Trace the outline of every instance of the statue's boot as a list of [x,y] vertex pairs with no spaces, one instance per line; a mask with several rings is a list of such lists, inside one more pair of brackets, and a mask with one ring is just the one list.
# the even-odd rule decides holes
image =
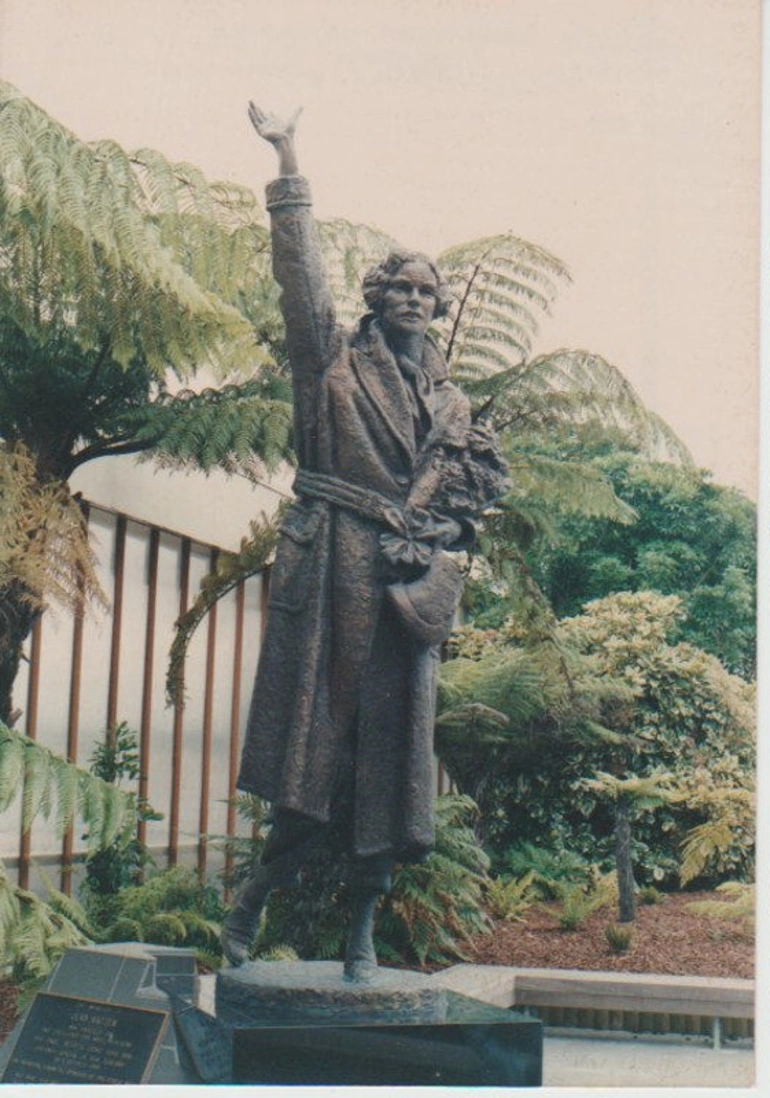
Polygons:
[[269,894],[279,883],[271,866],[258,865],[248,876],[237,891],[232,908],[221,929],[220,942],[225,957],[235,968],[248,960],[250,947],[256,933],[262,911]]
[[297,886],[300,869],[314,846],[321,840],[323,832],[314,821],[285,814],[268,838],[261,862],[254,867],[237,891],[232,908],[223,925],[220,935],[220,943],[225,957],[235,968],[248,961],[250,948],[257,931],[261,914],[270,893],[276,888],[288,888]]
[[373,942],[374,915],[376,906],[381,894],[378,890],[354,895],[351,917],[351,924],[347,940],[344,964],[344,978],[348,981],[363,983],[372,981],[377,975],[377,960]]

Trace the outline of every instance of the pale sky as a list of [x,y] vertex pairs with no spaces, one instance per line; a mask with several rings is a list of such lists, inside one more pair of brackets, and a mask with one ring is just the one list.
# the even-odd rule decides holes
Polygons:
[[508,229],[551,250],[567,263],[574,277],[543,324],[537,352],[569,347],[597,352],[621,368],[648,405],[668,421],[717,480],[756,494],[758,411],[759,119],[760,0],[305,0],[0,0],[0,75],[85,139],[111,137],[126,147],[149,146],[200,166],[210,175],[262,188],[275,171],[272,151],[255,138],[244,113],[249,97],[282,113],[304,105],[299,131],[301,166],[313,184],[318,217],[339,216],[376,225],[408,245],[434,253],[449,245]]

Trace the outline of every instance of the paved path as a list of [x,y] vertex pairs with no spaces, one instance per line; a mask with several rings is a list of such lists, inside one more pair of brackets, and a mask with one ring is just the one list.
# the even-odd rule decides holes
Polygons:
[[728,1048],[717,1050],[697,1044],[613,1038],[554,1037],[545,1036],[543,1086],[602,1087],[751,1087],[754,1081],[754,1054],[752,1050]]

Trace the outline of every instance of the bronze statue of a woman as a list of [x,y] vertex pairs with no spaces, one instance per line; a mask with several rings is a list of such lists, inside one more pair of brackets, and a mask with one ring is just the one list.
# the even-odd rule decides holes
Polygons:
[[222,932],[223,951],[232,964],[244,963],[268,892],[294,883],[312,848],[341,825],[353,861],[351,925],[343,970],[350,980],[372,980],[377,963],[372,941],[373,916],[379,896],[388,889],[394,863],[422,860],[433,845],[433,724],[439,648],[449,633],[460,595],[461,575],[450,554],[472,544],[476,516],[506,489],[505,468],[490,434],[471,420],[469,402],[449,378],[445,359],[427,332],[430,324],[449,310],[449,288],[434,265],[419,253],[394,253],[365,276],[362,290],[368,310],[352,333],[337,325],[313,220],[308,182],[299,175],[294,135],[297,116],[283,123],[251,103],[248,112],[256,132],[278,150],[280,176],[267,186],[275,277],[279,283],[294,390],[294,437],[298,463],[294,501],[284,521],[270,582],[268,618],[250,710],[238,786],[272,802],[273,824],[260,861],[242,885]]

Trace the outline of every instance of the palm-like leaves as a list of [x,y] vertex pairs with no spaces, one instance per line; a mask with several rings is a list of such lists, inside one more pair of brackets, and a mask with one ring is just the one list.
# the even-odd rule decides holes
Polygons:
[[440,254],[438,262],[454,293],[456,302],[442,336],[446,353],[455,375],[461,383],[474,382],[519,364],[529,357],[538,328],[538,315],[549,312],[556,295],[559,281],[569,277],[566,267],[551,253],[509,233],[454,246]]
[[[251,341],[249,326],[226,298],[235,276],[233,239],[227,232],[234,208],[242,215],[248,206],[247,191],[210,192],[199,172],[186,165],[167,165],[158,154],[131,158],[112,141],[85,144],[6,84],[0,84],[0,283],[5,312],[25,333],[50,340],[71,339],[85,352],[99,348],[108,335],[111,359],[126,368],[139,354],[159,376],[170,366],[183,375],[204,362],[229,365],[247,362]],[[217,219],[221,208],[228,210],[220,225]],[[251,220],[258,215],[252,198]]]
[[184,662],[190,641],[197,627],[214,604],[241,583],[264,569],[277,543],[281,514],[280,510],[278,516],[271,521],[263,516],[261,520],[250,522],[250,535],[243,539],[239,553],[224,553],[219,556],[215,570],[203,579],[200,592],[189,610],[177,620],[175,637],[170,651],[166,685],[166,692],[169,703],[182,704],[184,691]]
[[30,828],[36,816],[50,817],[55,803],[57,831],[62,834],[78,817],[87,824],[89,841],[91,847],[104,847],[111,843],[122,830],[136,822],[136,809],[134,797],[58,756],[43,746],[8,728],[0,721],[0,812],[5,811],[22,793],[22,825],[25,830]]

